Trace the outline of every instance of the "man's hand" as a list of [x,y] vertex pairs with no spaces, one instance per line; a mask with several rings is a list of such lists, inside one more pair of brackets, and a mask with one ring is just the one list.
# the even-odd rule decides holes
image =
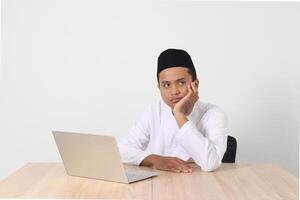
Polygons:
[[187,120],[187,116],[192,112],[194,105],[197,101],[199,99],[198,92],[198,86],[197,82],[192,82],[191,85],[188,85],[188,91],[187,95],[183,98],[174,106],[173,113],[180,128]]
[[192,167],[186,162],[178,158],[174,157],[167,157],[151,154],[144,159],[140,165],[143,166],[148,166],[153,167],[159,170],[169,171],[176,172],[181,173],[179,172],[191,173],[192,171]]

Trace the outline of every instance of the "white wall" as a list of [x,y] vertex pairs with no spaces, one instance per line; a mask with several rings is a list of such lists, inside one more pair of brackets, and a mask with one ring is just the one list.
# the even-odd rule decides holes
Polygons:
[[160,98],[155,78],[157,57],[161,51],[171,47],[186,49],[192,57],[201,82],[200,93],[201,100],[219,105],[229,115],[231,132],[238,140],[237,162],[250,163],[277,163],[298,176],[299,150],[299,107],[300,41],[299,37],[300,3],[280,3],[238,2],[234,3],[216,2],[174,2],[166,1],[153,3],[123,2],[41,0],[7,0],[2,2],[2,75],[0,86],[0,180],[27,162],[44,162],[61,161],[50,131],[54,129],[109,134],[119,137],[125,134],[144,107]]

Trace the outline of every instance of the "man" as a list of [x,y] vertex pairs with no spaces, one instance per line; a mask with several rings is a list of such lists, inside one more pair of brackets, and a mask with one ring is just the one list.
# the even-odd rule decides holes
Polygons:
[[224,154],[226,150],[228,130],[226,117],[223,111],[215,105],[204,103],[198,100],[198,91],[199,81],[191,58],[186,51],[178,49],[167,49],[160,54],[158,58],[157,74],[158,86],[162,99],[156,104],[149,106],[135,123],[129,132],[118,144],[122,159],[124,163],[145,166],[153,167],[160,170],[164,170],[176,172],[184,172],[189,173],[193,170],[189,163],[194,161],[204,171],[212,171],[220,166]]

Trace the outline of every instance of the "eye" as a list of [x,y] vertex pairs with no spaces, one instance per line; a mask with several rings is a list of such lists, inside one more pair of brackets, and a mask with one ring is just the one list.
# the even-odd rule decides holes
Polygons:
[[162,85],[164,86],[162,87],[167,88],[171,85],[167,83],[165,84]]
[[183,85],[187,82],[184,81],[181,81],[180,80],[179,85]]

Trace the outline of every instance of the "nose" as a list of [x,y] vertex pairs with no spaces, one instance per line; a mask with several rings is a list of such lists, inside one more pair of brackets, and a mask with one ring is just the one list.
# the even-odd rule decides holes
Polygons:
[[171,89],[171,95],[174,96],[178,95],[180,92],[177,87],[176,85],[173,85]]

